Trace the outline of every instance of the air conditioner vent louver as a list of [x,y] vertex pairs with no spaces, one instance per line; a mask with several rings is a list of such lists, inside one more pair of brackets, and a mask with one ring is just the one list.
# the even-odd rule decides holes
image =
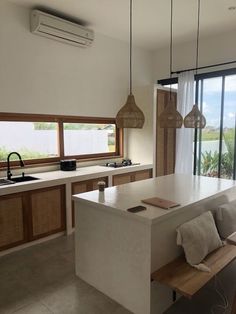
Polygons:
[[43,12],[38,10],[33,10],[31,14],[31,32],[35,34],[73,45],[82,47],[86,47],[90,46],[93,42],[94,38],[94,32],[91,30],[77,24],[49,14]]

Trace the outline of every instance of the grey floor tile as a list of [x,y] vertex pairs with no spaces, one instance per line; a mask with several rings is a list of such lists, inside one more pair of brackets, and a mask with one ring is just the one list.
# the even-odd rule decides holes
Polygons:
[[38,296],[39,300],[55,313],[61,314],[65,313],[72,314],[99,314],[114,313],[120,306],[115,302],[98,291],[83,281],[78,278],[72,282],[66,284],[58,283],[43,291]]
[[52,313],[47,307],[42,304],[38,302],[36,302],[32,304],[24,307],[14,312],[16,314],[52,314]]
[[118,306],[116,310],[115,310],[113,314],[133,314],[131,312],[121,306]]
[[34,303],[36,300],[34,296],[27,290],[17,278],[7,277],[3,278],[5,279],[1,278],[0,291],[0,313],[3,314],[8,314],[13,312],[27,305]]
[[[74,239],[71,235],[70,237],[61,237],[8,255],[0,258],[0,314],[46,314],[50,313],[57,314],[133,314],[77,277],[75,276],[74,257]],[[220,297],[216,294],[213,280],[190,301],[184,298],[177,301],[165,314],[210,314],[213,305],[221,302]],[[236,261],[224,269],[218,277],[221,281],[228,298],[231,304],[236,288]],[[230,314],[230,308],[224,313]]]
[[57,239],[54,239],[45,243],[43,243],[39,245],[39,250],[42,246],[43,249],[48,249],[52,250],[57,253],[65,253],[74,250],[74,235],[69,235],[71,236],[63,236],[59,238],[60,240],[59,242],[57,237]]

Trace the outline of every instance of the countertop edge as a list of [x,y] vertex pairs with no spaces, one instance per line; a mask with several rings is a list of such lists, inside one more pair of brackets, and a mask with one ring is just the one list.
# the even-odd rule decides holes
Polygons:
[[[121,216],[125,216],[139,221],[144,223],[148,225],[155,225],[155,224],[170,218],[171,217],[183,212],[184,211],[190,206],[196,206],[202,202],[207,202],[207,201],[219,196],[223,195],[231,190],[236,189],[236,185],[233,185],[217,192],[216,194],[210,195],[200,200],[185,204],[172,209],[166,210],[165,209],[166,213],[161,216],[153,218],[151,218],[140,216],[135,214],[131,214],[132,216],[124,210],[120,210],[120,209],[113,206],[106,205],[101,203],[85,199],[80,197],[80,194],[73,195],[72,198],[75,201],[79,203],[89,205],[93,207],[107,211],[111,211],[116,214]],[[150,205],[144,204],[147,208],[156,207]],[[209,208],[209,210],[213,210],[215,208]]]
[[[58,170],[57,171],[53,171],[38,173],[33,173],[29,175],[39,177],[39,180],[20,183],[10,185],[6,185],[0,186],[0,196],[28,191],[29,190],[33,190],[47,187],[52,186],[81,181],[92,179],[103,176],[109,176],[131,172],[145,170],[153,168],[153,164],[141,164],[139,165],[128,166],[120,168],[109,168],[97,165],[96,166],[92,166],[77,168],[77,170],[73,172],[74,175],[72,175],[72,171],[67,172]],[[101,167],[101,171],[97,171],[93,172],[93,170],[98,167]],[[86,173],[81,173],[80,170],[89,171]],[[60,177],[59,174],[64,175],[64,177]],[[55,177],[51,177],[53,174]]]

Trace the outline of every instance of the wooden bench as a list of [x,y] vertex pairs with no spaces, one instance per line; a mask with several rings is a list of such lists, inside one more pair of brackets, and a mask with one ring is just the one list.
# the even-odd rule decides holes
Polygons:
[[[182,256],[162,267],[158,270],[151,274],[151,280],[159,282],[170,287],[174,291],[188,298],[192,298],[195,293],[197,292],[211,279],[225,267],[236,258],[236,246],[231,244],[227,244],[208,255],[204,262],[211,270],[211,272],[204,272],[196,269],[190,266],[186,261],[184,256]],[[175,294],[174,297],[175,300]]]
[[234,232],[234,233],[230,235],[227,239],[227,241],[229,244],[236,245],[236,232]]

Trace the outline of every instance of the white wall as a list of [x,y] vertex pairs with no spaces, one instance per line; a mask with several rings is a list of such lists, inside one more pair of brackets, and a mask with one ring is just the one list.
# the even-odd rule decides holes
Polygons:
[[[236,60],[236,48],[235,31],[231,31],[217,36],[213,36],[208,38],[200,39],[199,46],[199,66],[204,66],[212,64],[221,63]],[[179,44],[174,44],[173,51],[173,71],[189,68],[195,67],[196,51],[196,41]],[[153,55],[153,79],[155,83],[158,78],[159,79],[169,78],[169,47],[168,47],[157,50]],[[204,70],[207,72],[228,68],[236,67],[236,63],[226,67],[217,67]]]
[[154,139],[153,128],[153,121],[154,111],[153,105],[154,87],[151,85],[147,86],[136,88],[134,88],[134,92],[136,103],[140,109],[144,112],[145,117],[145,121],[143,129],[127,129],[128,136],[127,149],[127,153],[129,157],[135,162],[153,163],[153,143]]
[[[95,32],[95,42],[93,47],[85,49],[68,45],[32,34],[29,30],[29,10],[25,8],[1,0],[0,7],[0,93],[1,97],[0,112],[5,112],[78,115],[115,117],[118,110],[125,101],[127,96],[129,75],[128,70],[128,58],[129,48],[127,43],[106,37]],[[151,53],[140,49],[134,49],[134,85],[146,85],[152,82],[152,67]]]

